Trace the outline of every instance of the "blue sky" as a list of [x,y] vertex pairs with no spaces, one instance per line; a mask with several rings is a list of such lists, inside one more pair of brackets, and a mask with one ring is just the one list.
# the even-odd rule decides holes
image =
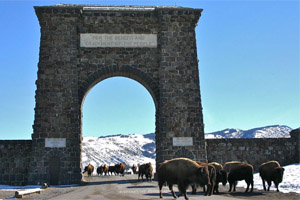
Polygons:
[[[210,132],[228,128],[248,129],[263,126],[279,124],[296,128],[300,126],[300,113],[299,48],[300,44],[299,37],[299,1],[273,1],[269,0],[257,1],[216,1],[186,0],[160,1],[144,0],[112,1],[4,1],[0,1],[0,88],[0,139],[31,139],[32,127],[34,119],[35,95],[40,36],[38,21],[33,8],[34,5],[52,5],[60,3],[115,5],[173,5],[204,9],[196,30],[200,77],[200,85],[205,127],[205,132]],[[95,136],[115,134],[148,133],[155,131],[155,109],[153,100],[147,90],[140,84],[130,79],[118,77],[107,79],[97,84],[88,94],[83,106],[83,136]]]

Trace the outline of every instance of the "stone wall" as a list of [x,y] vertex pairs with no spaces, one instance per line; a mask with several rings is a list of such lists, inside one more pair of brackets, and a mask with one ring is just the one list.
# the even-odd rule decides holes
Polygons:
[[229,161],[240,161],[252,164],[257,172],[259,166],[263,163],[267,161],[273,160],[277,160],[281,165],[286,165],[299,162],[299,159],[297,159],[298,151],[297,151],[299,143],[299,134],[291,134],[291,138],[258,138],[236,139],[231,138],[229,139],[206,139],[206,146],[207,150],[208,162],[218,162],[222,164]]
[[29,165],[31,157],[32,145],[32,140],[0,140],[0,184],[17,185],[26,185],[28,181],[28,173]]

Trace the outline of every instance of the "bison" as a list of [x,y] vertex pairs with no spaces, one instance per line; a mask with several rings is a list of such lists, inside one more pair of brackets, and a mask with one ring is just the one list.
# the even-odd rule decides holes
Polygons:
[[116,164],[115,167],[115,173],[119,174],[123,176],[124,176],[125,172],[126,165],[123,163],[118,163],[120,164]]
[[210,185],[209,173],[207,166],[200,166],[194,161],[187,158],[176,158],[174,159],[165,161],[158,166],[157,172],[160,198],[162,198],[162,186],[167,183],[172,194],[174,198],[177,198],[173,190],[173,184],[177,184],[180,192],[179,197],[182,193],[187,200],[188,198],[186,192],[187,187],[192,184],[205,185]]
[[115,166],[113,165],[111,166],[109,166],[108,171],[108,173],[109,171],[112,176],[114,172],[115,176],[116,175]]
[[83,173],[88,172],[88,176],[91,176],[94,170],[94,166],[90,164],[89,165],[85,167]]
[[149,163],[143,164],[139,166],[138,175],[138,179],[139,181],[140,177],[141,177],[143,181],[143,175],[145,175],[147,181],[149,181],[149,178],[151,182],[152,181],[152,177],[153,169],[152,165],[149,161]]
[[99,166],[97,169],[97,172],[98,176],[102,175],[104,171],[104,170],[103,166]]
[[132,167],[133,174],[137,174],[137,167],[134,163]]
[[234,186],[233,191],[236,191],[236,187],[237,181],[241,180],[245,180],[245,181],[247,184],[247,188],[245,192],[248,192],[250,184],[251,184],[251,193],[253,190],[253,167],[252,165],[236,161],[231,161],[233,162],[229,162],[225,163],[224,168],[228,174],[228,181],[230,185],[229,191],[227,192],[231,192],[232,188],[232,184]]
[[104,164],[103,167],[103,171],[106,176],[108,174],[109,166],[106,164]]
[[259,168],[259,173],[261,177],[264,189],[266,191],[265,181],[267,181],[268,185],[268,191],[269,191],[272,181],[273,181],[277,189],[277,192],[279,192],[278,185],[282,182],[284,170],[277,161],[268,161],[270,162],[263,163]]
[[223,167],[220,163],[214,162],[210,163],[208,163],[214,166],[216,170],[216,180],[214,189],[215,193],[219,193],[218,186],[220,182],[225,186],[227,182],[227,173],[223,168]]
[[[208,168],[209,176],[211,185],[206,187],[208,188],[206,189],[205,190],[205,185],[202,185],[204,194],[209,196],[213,194],[214,188],[214,186],[216,182],[216,170],[214,166],[210,164],[204,162],[200,162],[196,161],[200,166],[207,166]],[[192,194],[196,194],[196,185],[192,185]]]

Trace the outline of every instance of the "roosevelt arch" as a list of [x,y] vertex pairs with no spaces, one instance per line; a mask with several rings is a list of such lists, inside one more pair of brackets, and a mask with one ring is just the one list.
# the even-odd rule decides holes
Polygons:
[[36,6],[35,10],[41,29],[40,47],[35,100],[36,100],[32,139],[32,149],[28,177],[28,184],[35,184],[49,182],[49,161],[51,152],[55,151],[59,158],[54,160],[60,164],[59,171],[61,175],[54,181],[60,184],[69,184],[78,183],[82,180],[81,157],[82,135],[82,104],[87,93],[97,83],[107,78],[118,76],[130,78],[142,84],[149,92],[153,99],[156,110],[155,116],[156,164],[168,159],[179,157],[187,157],[197,160],[206,161],[207,159],[204,137],[204,129],[200,91],[198,62],[195,29],[203,9],[186,8],[175,6],[166,7],[154,6],[124,6],[70,5],[60,4],[52,6]]

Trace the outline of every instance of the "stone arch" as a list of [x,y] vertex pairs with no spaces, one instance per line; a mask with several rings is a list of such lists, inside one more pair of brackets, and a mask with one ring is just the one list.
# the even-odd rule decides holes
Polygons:
[[[82,104],[87,93],[95,84],[109,77],[120,76],[130,78],[140,83],[148,90],[152,97],[156,108],[156,136],[156,164],[180,155],[193,157],[198,160],[206,161],[206,153],[204,137],[204,129],[200,91],[198,63],[196,43],[195,28],[203,10],[179,7],[139,6],[108,6],[65,5],[61,4],[53,6],[36,6],[35,10],[41,29],[40,48],[35,100],[36,98],[35,113],[32,138],[32,158],[30,162],[28,183],[33,184],[49,181],[49,169],[43,168],[49,166],[49,158],[61,156],[60,177],[59,184],[66,184],[78,183],[82,180],[81,167],[82,129],[81,131]],[[48,147],[44,144],[47,139],[55,140],[59,145],[54,144]],[[67,142],[59,144],[62,140]]]
[[153,100],[155,105],[156,109],[158,108],[159,94],[159,88],[157,83],[150,77],[145,73],[140,70],[135,66],[125,65],[119,67],[116,65],[113,65],[109,66],[105,66],[101,67],[96,71],[90,74],[87,79],[80,84],[78,92],[80,104],[82,108],[84,100],[90,90],[98,83],[105,79],[118,76],[130,78],[138,82],[146,88],[152,97]]

